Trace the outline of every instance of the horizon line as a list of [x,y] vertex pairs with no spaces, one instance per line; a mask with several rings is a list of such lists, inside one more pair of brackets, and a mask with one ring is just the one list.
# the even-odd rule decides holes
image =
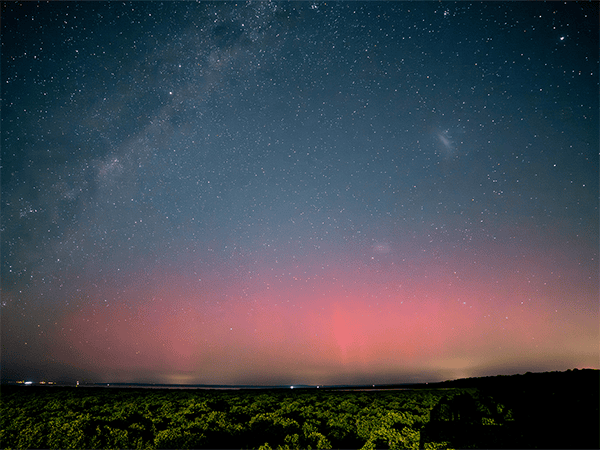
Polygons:
[[199,383],[195,384],[181,383],[137,382],[99,382],[75,380],[63,381],[57,381],[45,380],[35,381],[26,379],[14,380],[4,380],[0,379],[0,385],[35,385],[63,387],[68,386],[113,387],[140,386],[205,388],[225,389],[229,388],[234,389],[276,389],[313,388],[317,389],[322,388],[363,388],[367,387],[377,388],[400,386],[409,386],[435,384],[440,384],[454,381],[517,376],[521,375],[551,373],[564,373],[588,370],[599,371],[599,368],[575,368],[571,369],[537,372],[531,372],[508,374],[501,374],[471,377],[467,377],[434,381],[379,383],[329,384],[310,384],[296,383],[274,384],[215,384]]

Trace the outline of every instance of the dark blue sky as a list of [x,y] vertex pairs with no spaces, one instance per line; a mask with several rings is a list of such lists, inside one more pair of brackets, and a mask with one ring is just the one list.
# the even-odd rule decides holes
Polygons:
[[137,2],[2,3],[2,379],[39,378],[207,383],[294,383],[426,381],[452,377],[598,366],[598,7],[591,3],[423,2],[245,3]]

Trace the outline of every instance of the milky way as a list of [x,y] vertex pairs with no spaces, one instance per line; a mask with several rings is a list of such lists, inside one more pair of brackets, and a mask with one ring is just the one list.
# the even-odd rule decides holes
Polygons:
[[2,379],[239,384],[404,382],[598,366],[598,10],[595,4],[339,2],[329,2],[2,3]]

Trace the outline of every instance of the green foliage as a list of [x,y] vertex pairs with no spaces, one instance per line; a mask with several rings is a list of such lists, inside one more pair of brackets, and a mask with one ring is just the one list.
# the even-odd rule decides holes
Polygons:
[[443,442],[437,442],[425,443],[422,448],[426,450],[452,450],[452,447],[450,443],[445,441],[441,441]]
[[262,445],[257,449],[260,450],[272,450],[272,447],[267,443],[266,443]]
[[388,448],[392,449],[447,448],[450,442],[422,442],[423,432],[431,417],[443,417],[445,405],[467,405],[470,409],[466,417],[470,419],[476,411],[481,424],[501,425],[509,410],[488,398],[479,397],[472,391],[469,398],[460,396],[468,390],[352,392],[320,391],[231,391],[112,389],[88,388],[16,388],[3,390],[0,420],[0,439],[4,448],[122,448],[141,449],[184,448],[252,448],[272,449]]
[[197,441],[204,437],[203,435],[198,436],[187,430],[176,428],[170,428],[168,429],[159,431],[154,440],[154,446],[159,449],[168,448],[192,448],[192,441],[197,440]]
[[66,448],[70,447],[75,448],[80,448],[84,446],[86,438],[85,431],[86,426],[89,422],[89,416],[78,417],[70,420],[66,417],[59,416],[50,422],[49,430],[49,434],[47,438],[47,444],[49,448]]
[[385,448],[396,449],[419,449],[420,436],[419,431],[411,428],[417,421],[410,415],[404,412],[396,412],[392,411],[365,418],[359,418],[357,421],[357,429],[360,437],[367,439],[363,449]]

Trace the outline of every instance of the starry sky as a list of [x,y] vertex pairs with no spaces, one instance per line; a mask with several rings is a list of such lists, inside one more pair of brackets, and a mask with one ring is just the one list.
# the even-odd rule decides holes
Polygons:
[[125,2],[3,2],[2,6],[1,331],[2,380],[240,384],[321,384],[400,383],[598,366],[598,247],[599,49],[597,4],[497,2]]

